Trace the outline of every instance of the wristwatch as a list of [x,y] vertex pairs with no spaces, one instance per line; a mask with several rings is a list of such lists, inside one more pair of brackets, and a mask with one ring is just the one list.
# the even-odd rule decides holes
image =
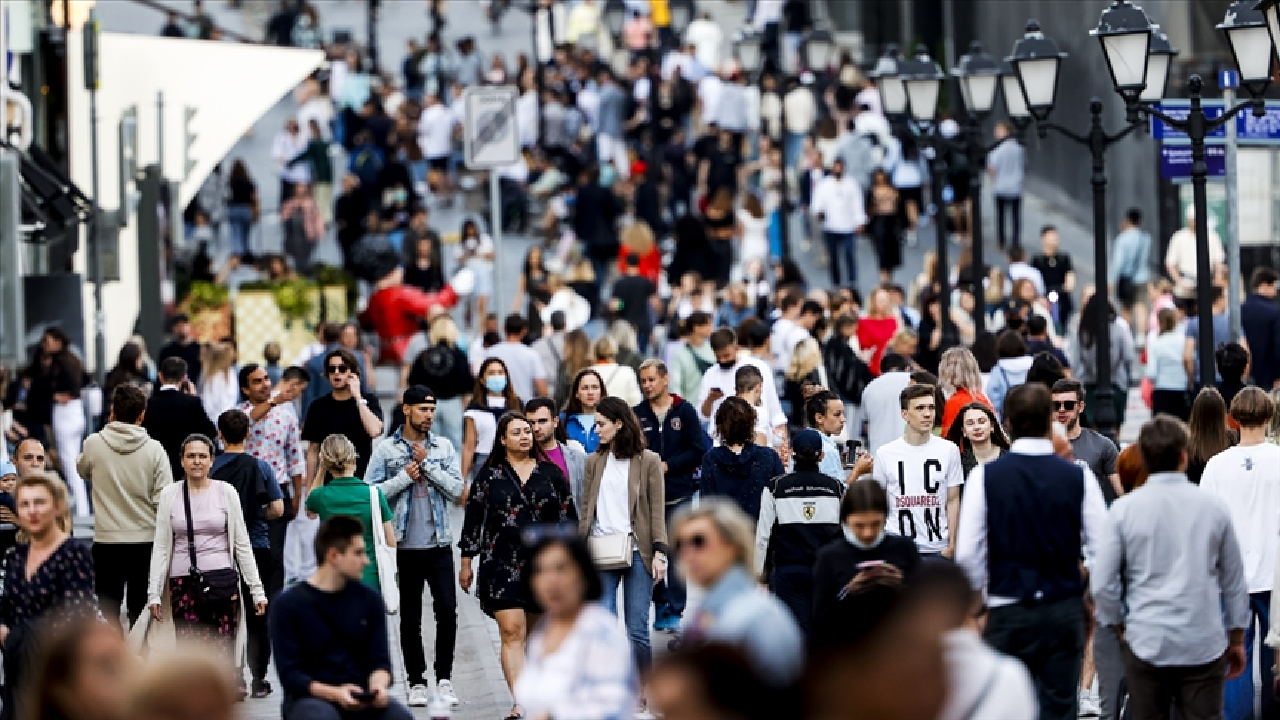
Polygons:
[[358,399],[358,402],[363,405],[368,405],[368,400],[362,397]]

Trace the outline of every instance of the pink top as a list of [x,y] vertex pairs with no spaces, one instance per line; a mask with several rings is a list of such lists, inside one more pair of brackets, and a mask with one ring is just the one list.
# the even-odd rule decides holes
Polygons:
[[[193,524],[198,567],[202,572],[233,567],[229,543],[228,516],[221,482],[215,480],[208,488],[200,492],[190,494],[191,511],[195,520]],[[180,491],[172,506],[171,517],[174,540],[169,577],[183,577],[189,575],[191,566],[187,532],[187,517]]]
[[566,479],[569,479],[569,473],[562,449],[558,444],[557,446],[547,452],[548,458],[561,469]]

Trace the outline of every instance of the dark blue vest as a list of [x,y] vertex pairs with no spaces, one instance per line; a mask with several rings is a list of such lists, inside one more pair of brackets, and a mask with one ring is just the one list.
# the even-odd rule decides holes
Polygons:
[[1084,489],[1083,468],[1055,456],[1035,456],[1009,453],[984,467],[990,595],[1034,602],[1047,602],[1082,595],[1084,588],[1079,569],[1081,553],[1082,508]]

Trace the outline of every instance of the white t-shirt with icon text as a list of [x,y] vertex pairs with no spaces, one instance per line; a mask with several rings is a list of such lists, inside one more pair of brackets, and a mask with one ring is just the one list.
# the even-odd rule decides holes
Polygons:
[[965,483],[960,452],[955,444],[936,436],[931,436],[924,445],[911,445],[902,437],[880,447],[875,453],[873,477],[886,489],[889,500],[889,515],[886,522],[886,532],[914,539],[921,553],[939,554],[948,547],[950,532],[946,509],[948,490]]

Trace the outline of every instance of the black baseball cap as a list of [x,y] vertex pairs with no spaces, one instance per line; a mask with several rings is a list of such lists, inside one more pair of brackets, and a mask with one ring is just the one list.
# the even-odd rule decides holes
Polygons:
[[436,404],[437,401],[434,392],[429,388],[423,385],[414,385],[407,388],[404,392],[402,400],[404,406],[411,406],[425,403]]

